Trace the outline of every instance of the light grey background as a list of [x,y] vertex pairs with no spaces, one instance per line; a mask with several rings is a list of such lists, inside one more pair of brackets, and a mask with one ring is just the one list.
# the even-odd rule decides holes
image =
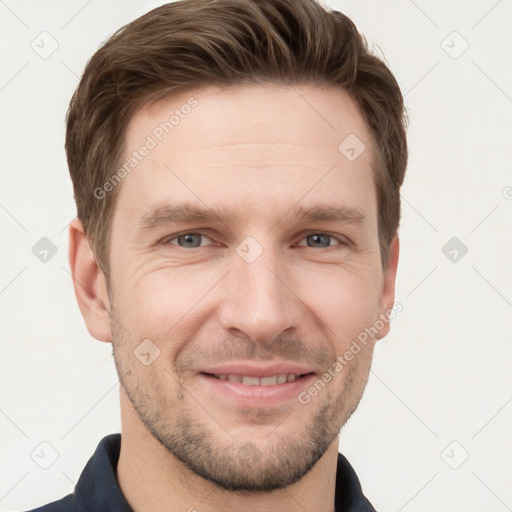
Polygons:
[[[399,0],[331,1],[326,4],[348,13],[371,43],[382,49],[404,92],[410,118],[410,162],[403,192],[403,214],[397,296],[403,307],[386,339],[378,343],[368,388],[357,412],[342,431],[340,448],[358,471],[365,493],[380,512],[452,510],[501,512],[512,509],[512,339],[512,286],[510,250],[512,243],[512,65],[512,2],[508,0],[445,1]],[[50,1],[0,0],[0,66],[1,149],[0,230],[2,243],[0,273],[0,394],[0,510],[24,510],[59,498],[70,492],[101,437],[120,430],[118,384],[110,346],[90,338],[76,304],[67,259],[67,226],[76,213],[63,150],[65,112],[85,63],[101,42],[122,25],[163,2],[134,0],[102,2],[95,0]],[[46,263],[39,260],[31,249],[46,236],[58,250]],[[455,246],[441,250],[455,236]],[[463,257],[460,242],[469,249]]]

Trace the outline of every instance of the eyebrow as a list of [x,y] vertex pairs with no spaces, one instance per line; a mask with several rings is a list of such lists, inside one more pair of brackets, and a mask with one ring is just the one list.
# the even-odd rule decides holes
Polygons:
[[[228,225],[240,219],[232,212],[211,208],[198,208],[187,203],[173,204],[167,203],[155,207],[149,212],[141,217],[136,225],[143,231],[151,230],[163,225],[172,225],[194,223],[221,222]],[[347,224],[364,224],[368,218],[359,210],[354,208],[335,207],[328,205],[318,205],[313,207],[295,206],[285,215],[281,218],[279,222],[286,217],[290,217],[298,221],[309,222],[337,222]]]

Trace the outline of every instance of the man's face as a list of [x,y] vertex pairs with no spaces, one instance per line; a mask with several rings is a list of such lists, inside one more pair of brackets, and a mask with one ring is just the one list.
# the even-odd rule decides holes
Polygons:
[[[267,490],[287,486],[301,478],[322,456],[358,404],[367,380],[375,339],[370,339],[340,371],[334,362],[350,347],[352,341],[393,305],[394,265],[384,274],[381,266],[377,227],[377,207],[368,130],[352,100],[344,92],[310,86],[293,88],[264,86],[196,91],[169,98],[140,109],[130,121],[126,144],[127,157],[151,140],[158,142],[121,183],[112,226],[111,267],[112,330],[114,355],[122,387],[134,407],[124,413],[132,421],[141,423],[167,449],[197,474],[230,490]],[[168,134],[157,128],[193,96],[197,101],[196,107],[181,109],[180,119]],[[340,150],[338,145],[353,133],[367,148],[356,158],[362,146]],[[307,392],[329,369],[335,376],[315,393]],[[199,215],[196,210],[209,210],[217,215]]]

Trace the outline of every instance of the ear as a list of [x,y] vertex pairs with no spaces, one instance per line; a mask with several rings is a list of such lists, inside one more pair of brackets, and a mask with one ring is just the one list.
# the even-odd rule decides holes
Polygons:
[[75,293],[80,310],[90,334],[99,341],[112,342],[112,337],[110,325],[110,318],[108,312],[110,307],[104,274],[99,267],[91,249],[82,224],[79,219],[74,219],[71,223],[69,229],[69,261]]
[[[388,317],[388,314],[393,308],[395,297],[395,286],[399,254],[399,241],[398,236],[396,233],[390,244],[387,266],[383,275],[383,283],[380,302],[380,309],[381,318]],[[390,322],[389,319],[383,322],[384,326],[375,338],[380,339],[386,336],[390,330]]]

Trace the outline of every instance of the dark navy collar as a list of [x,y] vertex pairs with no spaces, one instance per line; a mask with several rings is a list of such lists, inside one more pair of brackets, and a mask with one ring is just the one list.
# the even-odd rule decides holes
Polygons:
[[346,458],[340,453],[338,453],[336,480],[335,501],[335,512],[376,512],[374,508],[364,495],[358,478],[354,470]]
[[[93,511],[110,512],[133,512],[123,495],[116,478],[116,470],[120,452],[121,442],[121,434],[111,434],[102,439],[93,455],[86,464],[73,493],[57,501],[30,511],[31,512],[89,512]],[[369,501],[364,496],[357,475],[347,460],[342,454],[338,454],[336,481],[335,504],[335,512],[376,512]]]
[[123,495],[116,478],[116,469],[120,454],[121,440],[121,433],[109,435],[103,438],[98,445],[93,455],[89,460],[83,470],[72,494],[52,503],[35,509],[29,512],[127,512],[133,512]]

